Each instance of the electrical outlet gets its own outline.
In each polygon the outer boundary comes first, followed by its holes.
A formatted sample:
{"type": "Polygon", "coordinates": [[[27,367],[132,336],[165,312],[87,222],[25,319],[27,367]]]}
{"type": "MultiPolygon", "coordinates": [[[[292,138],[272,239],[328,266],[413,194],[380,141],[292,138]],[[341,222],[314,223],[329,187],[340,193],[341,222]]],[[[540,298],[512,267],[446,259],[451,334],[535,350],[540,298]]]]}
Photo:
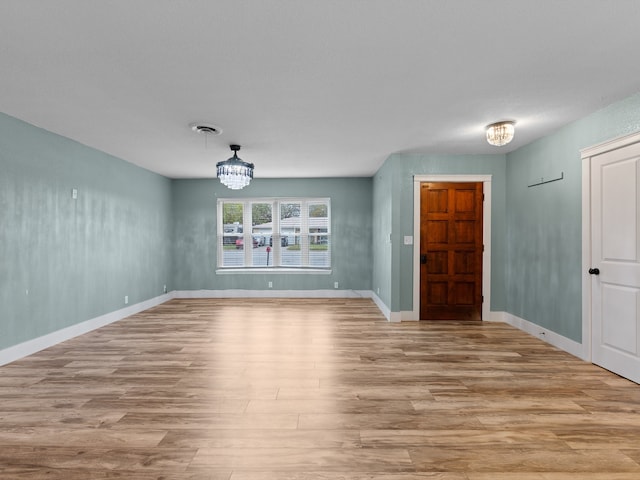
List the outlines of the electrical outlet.
{"type": "Polygon", "coordinates": [[[380,289],[378,286],[377,291],[377,295],[381,294],[380,293],[380,289]]]}
{"type": "Polygon", "coordinates": [[[167,287],[165,284],[163,288],[163,293],[167,294],[165,293],[167,293],[167,287]]]}
{"type": "Polygon", "coordinates": [[[129,303],[129,298],[130,297],[126,296],[124,298],[124,303],[127,304],[129,303]]]}
{"type": "Polygon", "coordinates": [[[75,188],[73,188],[72,191],[72,199],[77,199],[78,197],[78,190],[75,188]]]}
{"type": "Polygon", "coordinates": [[[339,288],[339,282],[334,282],[334,288],[337,289],[339,288]]]}
{"type": "Polygon", "coordinates": [[[273,286],[272,281],[269,281],[268,284],[268,288],[273,288],[273,286]]]}

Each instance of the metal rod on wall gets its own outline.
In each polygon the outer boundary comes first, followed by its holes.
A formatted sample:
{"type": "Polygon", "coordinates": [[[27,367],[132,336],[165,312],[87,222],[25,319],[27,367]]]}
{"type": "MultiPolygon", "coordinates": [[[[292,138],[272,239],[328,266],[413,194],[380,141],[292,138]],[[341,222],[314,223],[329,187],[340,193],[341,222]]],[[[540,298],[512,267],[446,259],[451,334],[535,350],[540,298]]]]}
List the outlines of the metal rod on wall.
{"type": "Polygon", "coordinates": [[[563,180],[564,177],[563,172],[561,172],[561,176],[557,178],[545,181],[542,177],[540,182],[528,185],[528,187],[532,187],[541,185],[557,181],[562,180],[563,180]]]}

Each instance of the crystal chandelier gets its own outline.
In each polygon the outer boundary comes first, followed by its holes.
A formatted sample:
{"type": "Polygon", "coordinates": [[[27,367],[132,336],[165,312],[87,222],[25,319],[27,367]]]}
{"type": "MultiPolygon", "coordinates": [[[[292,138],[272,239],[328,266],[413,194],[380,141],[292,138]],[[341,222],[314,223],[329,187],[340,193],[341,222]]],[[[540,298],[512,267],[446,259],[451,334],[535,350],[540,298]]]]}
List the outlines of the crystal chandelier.
{"type": "Polygon", "coordinates": [[[237,155],[237,151],[241,149],[240,145],[230,145],[230,148],[234,153],[233,157],[217,163],[217,176],[222,184],[233,190],[238,190],[243,188],[248,185],[253,177],[254,165],[241,160],[237,155]]]}
{"type": "Polygon", "coordinates": [[[486,133],[487,142],[492,145],[497,146],[502,146],[508,144],[513,139],[515,130],[514,126],[516,122],[510,121],[502,121],[487,126],[486,133]]]}

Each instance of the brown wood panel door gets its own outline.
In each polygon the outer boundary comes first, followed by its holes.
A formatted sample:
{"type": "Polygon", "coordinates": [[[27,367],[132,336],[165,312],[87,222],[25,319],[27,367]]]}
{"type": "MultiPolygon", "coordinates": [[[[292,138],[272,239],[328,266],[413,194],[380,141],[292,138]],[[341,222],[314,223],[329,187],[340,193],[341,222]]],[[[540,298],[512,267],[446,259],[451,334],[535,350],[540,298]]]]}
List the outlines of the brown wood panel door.
{"type": "Polygon", "coordinates": [[[483,210],[483,182],[471,183],[421,183],[420,267],[420,318],[424,320],[480,320],[482,309],[482,270],[483,242],[482,228],[483,210]]]}

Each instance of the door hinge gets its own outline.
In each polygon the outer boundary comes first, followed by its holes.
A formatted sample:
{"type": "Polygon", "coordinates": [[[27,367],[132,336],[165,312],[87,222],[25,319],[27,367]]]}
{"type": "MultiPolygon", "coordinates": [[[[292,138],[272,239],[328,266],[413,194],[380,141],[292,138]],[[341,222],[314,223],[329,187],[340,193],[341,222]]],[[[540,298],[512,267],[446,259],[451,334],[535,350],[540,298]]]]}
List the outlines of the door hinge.
{"type": "Polygon", "coordinates": [[[481,296],[481,303],[484,303],[484,296],[481,296]]]}

